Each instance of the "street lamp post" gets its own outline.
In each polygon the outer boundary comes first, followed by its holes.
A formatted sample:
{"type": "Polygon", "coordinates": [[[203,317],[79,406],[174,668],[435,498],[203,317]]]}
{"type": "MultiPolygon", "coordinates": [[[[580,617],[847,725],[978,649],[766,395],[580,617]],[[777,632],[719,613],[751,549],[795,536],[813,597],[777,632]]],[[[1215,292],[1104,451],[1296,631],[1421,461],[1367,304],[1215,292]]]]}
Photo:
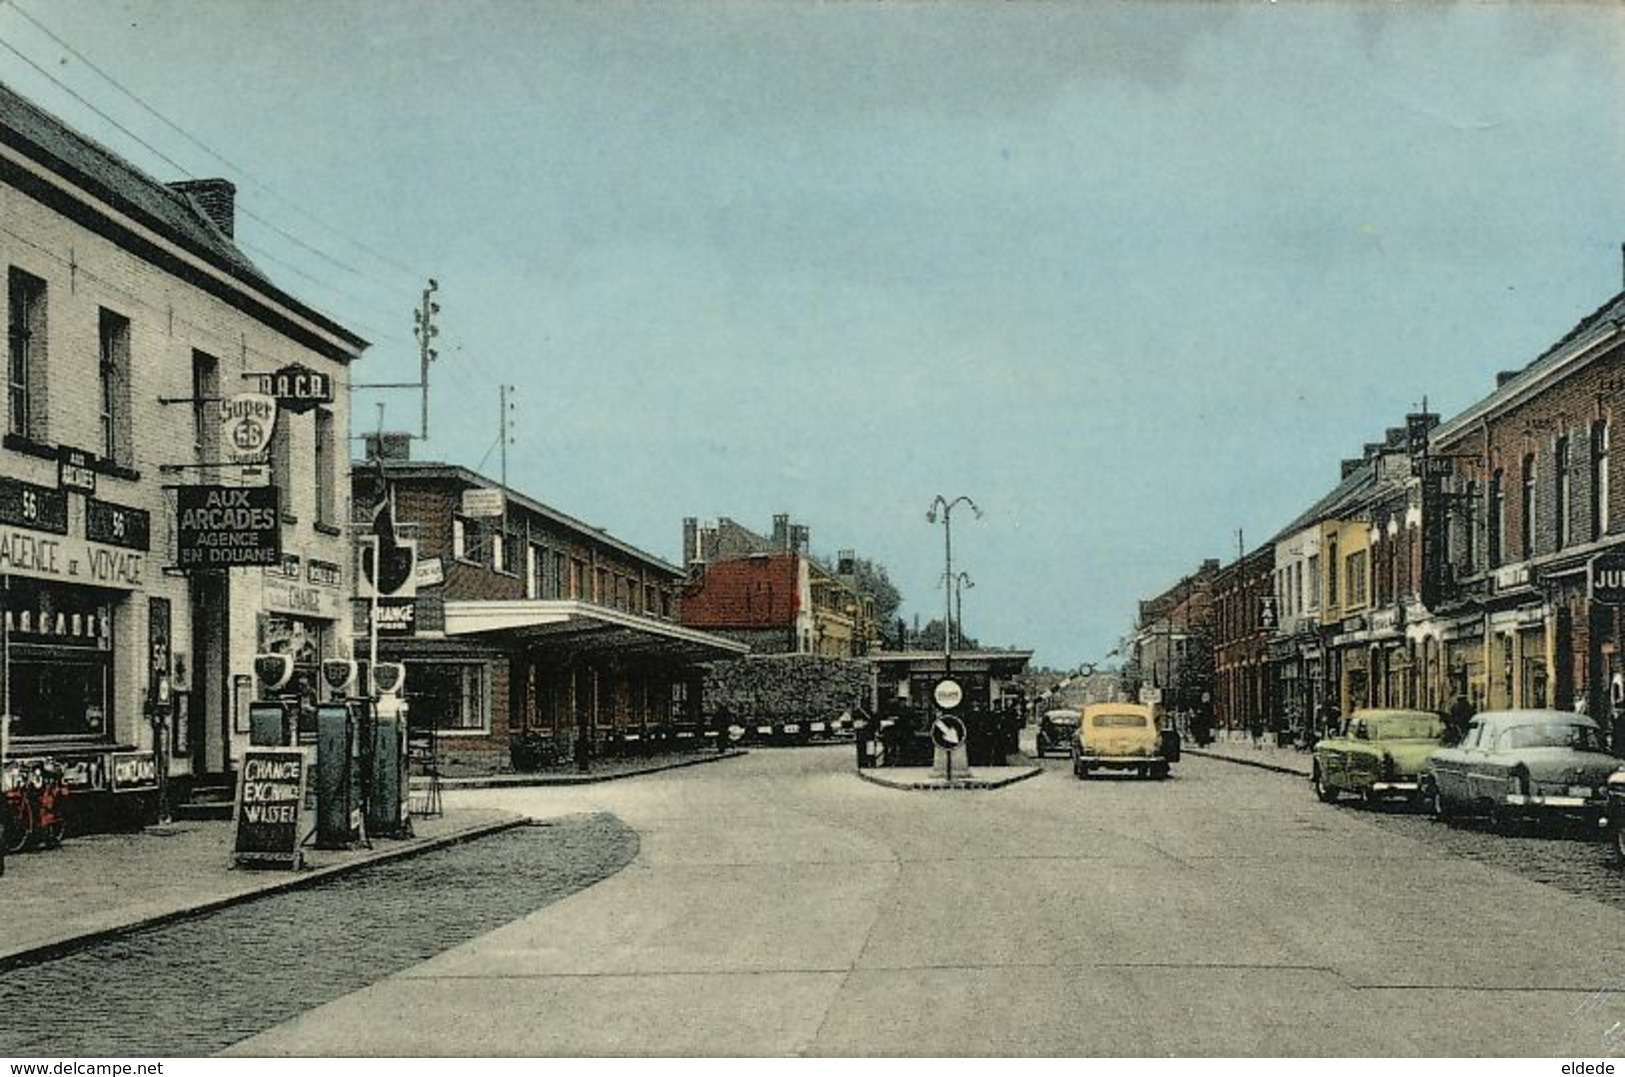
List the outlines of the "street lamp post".
{"type": "Polygon", "coordinates": [[[963,645],[962,594],[962,589],[970,589],[974,587],[974,583],[968,573],[961,571],[954,576],[954,630],[957,644],[963,645]]]}
{"type": "Polygon", "coordinates": [[[944,525],[945,541],[945,606],[944,631],[945,676],[952,673],[952,629],[954,591],[953,582],[951,530],[951,518],[953,509],[960,504],[967,504],[978,519],[982,516],[981,510],[970,497],[962,495],[950,500],[938,493],[927,512],[927,521],[935,524],[939,515],[944,525]]]}

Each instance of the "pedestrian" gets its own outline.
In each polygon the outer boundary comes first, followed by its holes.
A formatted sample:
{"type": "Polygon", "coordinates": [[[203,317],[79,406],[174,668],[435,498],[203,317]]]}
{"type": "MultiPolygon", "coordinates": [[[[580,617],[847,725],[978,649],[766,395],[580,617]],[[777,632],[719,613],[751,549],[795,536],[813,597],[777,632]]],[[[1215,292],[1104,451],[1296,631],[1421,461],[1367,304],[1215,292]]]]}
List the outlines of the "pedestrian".
{"type": "Polygon", "coordinates": [[[1446,716],[1449,744],[1459,743],[1465,734],[1474,712],[1473,705],[1463,693],[1458,692],[1446,716]]]}

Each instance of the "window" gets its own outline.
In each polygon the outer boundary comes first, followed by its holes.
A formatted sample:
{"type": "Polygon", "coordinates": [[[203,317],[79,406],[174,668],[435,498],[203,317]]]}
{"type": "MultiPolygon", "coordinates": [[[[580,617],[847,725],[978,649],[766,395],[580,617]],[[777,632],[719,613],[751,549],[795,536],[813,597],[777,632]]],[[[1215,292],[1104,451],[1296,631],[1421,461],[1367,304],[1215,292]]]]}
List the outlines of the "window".
{"type": "Polygon", "coordinates": [[[1492,473],[1487,509],[1486,529],[1488,536],[1488,555],[1489,567],[1498,567],[1502,562],[1505,550],[1505,490],[1504,473],[1500,468],[1492,473]]]}
{"type": "Polygon", "coordinates": [[[8,408],[7,433],[39,441],[46,438],[45,410],[46,316],[46,282],[13,267],[8,276],[8,408]]]}
{"type": "Polygon", "coordinates": [[[1533,548],[1536,481],[1535,454],[1528,454],[1523,458],[1522,469],[1522,486],[1520,532],[1520,550],[1522,558],[1527,559],[1533,554],[1533,548]]]}
{"type": "Polygon", "coordinates": [[[1308,559],[1308,582],[1307,593],[1309,610],[1316,609],[1319,605],[1320,579],[1320,559],[1318,554],[1311,554],[1308,559]]]}
{"type": "Polygon", "coordinates": [[[283,489],[281,509],[284,518],[294,520],[293,489],[296,484],[289,481],[292,476],[291,467],[291,414],[279,410],[274,426],[270,448],[272,481],[283,489]]]}
{"type": "Polygon", "coordinates": [[[1599,420],[1591,426],[1590,447],[1591,538],[1595,540],[1602,537],[1609,529],[1609,425],[1607,420],[1599,420]]]}
{"type": "Polygon", "coordinates": [[[492,567],[495,571],[502,572],[507,570],[506,549],[507,536],[499,530],[492,533],[491,544],[492,567]]]}
{"type": "Polygon", "coordinates": [[[1331,536],[1327,544],[1328,558],[1328,570],[1326,574],[1326,605],[1330,608],[1336,608],[1339,604],[1339,576],[1338,567],[1339,563],[1336,536],[1331,536]]]}
{"type": "Polygon", "coordinates": [[[37,737],[110,738],[114,639],[111,612],[99,591],[12,577],[4,612],[10,659],[0,677],[10,676],[7,692],[16,719],[11,730],[14,751],[21,742],[37,737]]]}
{"type": "Polygon", "coordinates": [[[206,353],[194,351],[192,375],[192,403],[195,450],[201,463],[216,463],[219,457],[218,440],[219,433],[218,423],[210,421],[214,413],[210,406],[219,402],[219,361],[206,353]]]}
{"type": "Polygon", "coordinates": [[[1560,549],[1567,545],[1570,537],[1569,527],[1571,508],[1570,439],[1565,436],[1558,439],[1555,447],[1554,462],[1556,502],[1555,511],[1555,547],[1560,549]]]}
{"type": "Polygon", "coordinates": [[[569,589],[569,598],[581,601],[589,600],[587,592],[587,564],[579,559],[571,559],[570,566],[569,589]]]}
{"type": "Polygon", "coordinates": [[[336,503],[337,477],[337,449],[334,414],[328,409],[318,409],[315,414],[315,485],[316,495],[315,518],[317,525],[333,525],[337,522],[336,503]]]}
{"type": "Polygon", "coordinates": [[[1477,481],[1469,480],[1465,486],[1465,499],[1469,509],[1463,514],[1462,543],[1463,560],[1466,568],[1470,571],[1476,567],[1477,558],[1475,521],[1471,508],[1477,501],[1479,494],[1477,481]]]}
{"type": "Polygon", "coordinates": [[[1347,556],[1345,562],[1345,581],[1346,603],[1349,608],[1364,605],[1367,599],[1369,551],[1360,550],[1347,556]]]}
{"type": "Polygon", "coordinates": [[[119,464],[128,465],[131,458],[130,429],[130,319],[102,308],[99,320],[99,350],[100,454],[102,458],[119,464]]]}
{"type": "Polygon", "coordinates": [[[454,559],[463,560],[468,559],[467,544],[467,525],[465,519],[454,517],[452,521],[452,551],[454,559]]]}
{"type": "Polygon", "coordinates": [[[526,563],[526,573],[525,594],[527,599],[536,599],[541,597],[541,582],[544,575],[547,552],[543,547],[536,545],[531,545],[526,563]]]}
{"type": "Polygon", "coordinates": [[[411,726],[420,729],[463,734],[489,732],[489,717],[486,665],[479,663],[435,662],[408,661],[405,680],[411,726]]]}

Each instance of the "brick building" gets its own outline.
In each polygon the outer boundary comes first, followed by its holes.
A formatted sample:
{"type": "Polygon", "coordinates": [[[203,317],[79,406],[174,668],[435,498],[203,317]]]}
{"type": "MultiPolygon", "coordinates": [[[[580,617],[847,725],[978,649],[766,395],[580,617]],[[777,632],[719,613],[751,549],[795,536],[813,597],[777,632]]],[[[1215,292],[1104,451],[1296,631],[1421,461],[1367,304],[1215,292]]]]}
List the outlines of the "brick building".
{"type": "Polygon", "coordinates": [[[149,794],[162,773],[174,791],[229,775],[247,739],[246,706],[254,694],[253,656],[266,650],[290,653],[308,679],[321,659],[344,654],[352,562],[341,527],[350,514],[346,473],[347,402],[341,392],[301,413],[272,409],[269,462],[254,473],[224,466],[223,401],[258,384],[256,377],[295,366],[314,376],[303,384],[341,385],[366,342],[274,285],[234,244],[234,187],[221,179],[163,184],[0,85],[0,259],[8,276],[3,310],[8,328],[6,424],[0,454],[0,602],[4,607],[5,707],[14,715],[10,751],[20,757],[50,756],[65,764],[75,803],[92,810],[122,793],[149,794]],[[214,484],[274,488],[281,496],[267,509],[265,491],[241,495],[257,502],[256,541],[277,562],[269,567],[186,568],[176,515],[187,488],[214,484]],[[159,703],[160,723],[149,722],[148,701],[159,703]]]}
{"type": "Polygon", "coordinates": [[[1275,550],[1272,542],[1241,556],[1215,573],[1212,580],[1213,718],[1216,728],[1235,731],[1249,728],[1255,718],[1271,731],[1284,728],[1278,702],[1269,692],[1269,642],[1277,622],[1278,601],[1274,593],[1275,550]]]}
{"type": "Polygon", "coordinates": [[[872,598],[862,588],[852,570],[853,556],[844,552],[833,568],[812,557],[808,550],[808,529],[783,514],[775,516],[772,536],[763,536],[725,517],[703,528],[695,517],[685,519],[683,527],[684,560],[690,577],[682,605],[684,624],[747,643],[757,654],[808,654],[832,658],[866,656],[879,639],[872,598]]]}
{"type": "Polygon", "coordinates": [[[1441,483],[1433,508],[1443,520],[1438,579],[1438,613],[1448,630],[1444,674],[1479,707],[1583,705],[1592,714],[1608,714],[1611,687],[1622,675],[1620,609],[1590,601],[1586,573],[1593,556],[1625,547],[1625,475],[1612,445],[1625,378],[1625,292],[1597,309],[1522,370],[1500,374],[1493,392],[1436,430],[1429,451],[1452,462],[1452,475],[1441,483]]]}
{"type": "MultiPolygon", "coordinates": [[[[595,753],[700,736],[702,671],[696,663],[745,654],[749,647],[678,623],[683,570],[534,499],[457,465],[377,459],[356,466],[353,479],[359,531],[368,530],[381,467],[393,492],[398,532],[416,544],[422,584],[387,604],[380,621],[379,660],[404,662],[410,724],[436,735],[444,752],[493,765],[509,758],[511,736],[526,733],[559,759],[570,758],[579,742],[595,753]]],[[[367,653],[367,602],[357,602],[357,655],[367,653]]]]}
{"type": "Polygon", "coordinates": [[[1214,668],[1213,583],[1221,565],[1217,559],[1207,559],[1193,572],[1160,594],[1139,604],[1139,619],[1133,639],[1132,667],[1138,672],[1135,682],[1125,687],[1133,695],[1145,688],[1156,689],[1161,698],[1160,708],[1168,713],[1211,711],[1214,688],[1214,668]]]}

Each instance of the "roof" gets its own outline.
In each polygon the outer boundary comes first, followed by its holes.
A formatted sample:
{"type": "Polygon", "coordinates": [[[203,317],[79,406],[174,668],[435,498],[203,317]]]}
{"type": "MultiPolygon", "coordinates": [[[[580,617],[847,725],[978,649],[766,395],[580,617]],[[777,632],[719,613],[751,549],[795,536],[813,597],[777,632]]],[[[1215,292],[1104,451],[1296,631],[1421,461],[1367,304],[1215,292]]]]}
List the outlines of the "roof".
{"type": "Polygon", "coordinates": [[[701,628],[778,628],[791,626],[800,610],[798,554],[786,553],[755,555],[710,563],[691,590],[685,592],[681,605],[681,617],[684,624],[701,628]]]}
{"type": "Polygon", "coordinates": [[[1598,724],[1592,717],[1577,712],[1547,709],[1513,709],[1515,710],[1485,711],[1473,715],[1471,721],[1488,725],[1517,725],[1544,722],[1565,722],[1593,726],[1598,724]]]}
{"type": "Polygon", "coordinates": [[[153,178],[105,146],[74,130],[0,81],[0,142],[148,227],[247,286],[291,309],[358,350],[366,346],[366,341],[279,289],[214,223],[193,198],[153,178]]]}
{"type": "Polygon", "coordinates": [[[445,602],[446,636],[481,636],[551,643],[582,654],[659,657],[689,661],[703,661],[742,656],[750,651],[747,645],[651,617],[574,600],[474,600],[445,602]]]}
{"type": "Polygon", "coordinates": [[[1365,460],[1330,491],[1273,536],[1271,542],[1279,542],[1331,516],[1336,510],[1375,484],[1376,468],[1373,460],[1365,460]]]}
{"type": "MultiPolygon", "coordinates": [[[[583,537],[636,559],[676,577],[684,575],[678,567],[617,538],[602,528],[591,525],[503,485],[463,466],[444,462],[383,460],[382,464],[387,477],[393,480],[448,480],[460,490],[474,487],[503,490],[507,498],[530,512],[575,531],[583,537]]],[[[370,484],[380,461],[376,459],[351,461],[352,486],[370,484]]]]}

